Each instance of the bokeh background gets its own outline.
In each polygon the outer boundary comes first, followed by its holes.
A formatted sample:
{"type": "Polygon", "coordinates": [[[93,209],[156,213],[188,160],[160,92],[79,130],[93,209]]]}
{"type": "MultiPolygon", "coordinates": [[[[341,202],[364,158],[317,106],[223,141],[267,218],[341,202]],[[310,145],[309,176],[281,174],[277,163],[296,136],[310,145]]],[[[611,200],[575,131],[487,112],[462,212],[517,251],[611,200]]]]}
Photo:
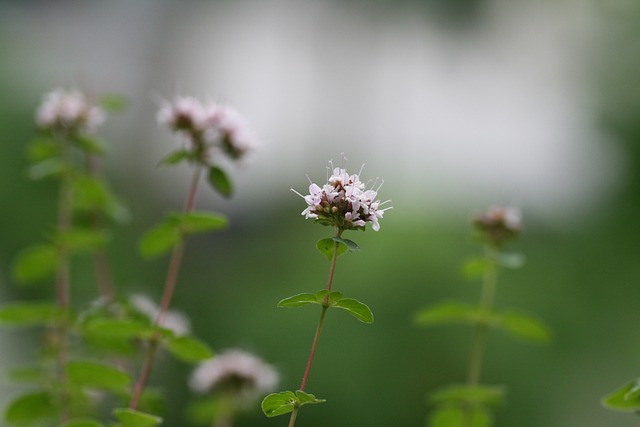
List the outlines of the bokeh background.
{"type": "MultiPolygon", "coordinates": [[[[300,217],[304,204],[289,188],[306,191],[308,174],[316,183],[325,179],[327,161],[347,157],[347,167],[356,172],[364,162],[364,176],[386,180],[379,196],[394,200],[380,231],[354,234],[363,251],[340,258],[334,287],[371,305],[377,321],[368,327],[339,312],[329,316],[307,390],[330,401],[302,412],[299,422],[307,426],[421,426],[428,412],[425,395],[439,386],[464,379],[471,330],[461,327],[421,329],[411,323],[417,309],[448,297],[476,301],[480,288],[459,275],[461,261],[479,251],[469,237],[469,217],[494,203],[518,205],[523,210],[526,230],[516,247],[527,255],[527,267],[504,275],[498,294],[499,307],[520,307],[548,321],[556,336],[550,346],[529,346],[494,332],[490,336],[483,380],[509,386],[508,404],[497,411],[497,426],[628,426],[637,423],[635,415],[613,413],[599,406],[600,397],[640,373],[640,228],[638,219],[640,179],[640,4],[633,0],[538,0],[357,0],[99,1],[43,1],[0,1],[0,298],[2,302],[50,297],[51,286],[23,288],[10,281],[10,262],[21,249],[41,238],[54,225],[56,188],[52,182],[30,182],[26,175],[25,145],[34,134],[33,114],[44,93],[62,84],[93,93],[121,93],[131,101],[126,113],[111,116],[101,135],[111,143],[105,172],[132,212],[131,222],[116,229],[110,254],[119,291],[159,296],[167,260],[145,261],[136,252],[136,239],[168,210],[180,209],[188,184],[189,168],[158,168],[158,160],[174,148],[177,141],[154,121],[159,100],[184,93],[231,104],[248,117],[262,142],[244,165],[232,172],[237,194],[228,202],[205,190],[199,195],[198,206],[227,214],[232,223],[228,231],[191,240],[173,307],[189,314],[196,334],[217,348],[240,347],[254,351],[280,369],[283,390],[298,387],[317,319],[316,311],[276,309],[278,299],[323,288],[329,264],[313,248],[329,231],[300,217]]],[[[165,357],[159,363],[152,382],[165,386],[170,405],[166,426],[188,426],[184,413],[190,367],[165,357]]],[[[0,368],[4,370],[35,357],[38,332],[2,330],[0,334],[0,368]]],[[[94,298],[95,284],[88,261],[74,265],[74,300],[79,304],[94,298]]],[[[238,421],[238,426],[283,426],[287,418],[265,419],[257,407],[238,421]]],[[[0,402],[5,402],[20,389],[3,379],[0,383],[0,402]]]]}

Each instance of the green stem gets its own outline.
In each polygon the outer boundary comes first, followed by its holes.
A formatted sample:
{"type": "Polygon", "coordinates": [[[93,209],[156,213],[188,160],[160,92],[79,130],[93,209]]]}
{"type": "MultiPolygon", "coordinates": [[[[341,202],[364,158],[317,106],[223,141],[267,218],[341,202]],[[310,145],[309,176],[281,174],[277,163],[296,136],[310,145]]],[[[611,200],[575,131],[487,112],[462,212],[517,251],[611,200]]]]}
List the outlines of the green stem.
{"type": "MultiPolygon", "coordinates": [[[[162,297],[158,315],[155,321],[155,327],[161,325],[168,310],[175,290],[185,245],[182,241],[183,235],[180,242],[173,249],[170,260],[162,297]]],[[[159,334],[156,331],[151,338],[148,346],[139,378],[135,385],[130,403],[129,408],[136,409],[150,376],[159,338],[159,334]]],[[[195,203],[195,198],[201,174],[202,168],[197,166],[192,179],[189,192],[184,207],[184,212],[188,213],[193,210],[195,203]]]]}
{"type": "MultiPolygon", "coordinates": [[[[319,321],[316,330],[304,374],[299,389],[300,391],[304,391],[310,374],[311,368],[315,355],[320,336],[324,323],[327,311],[329,307],[329,295],[328,293],[323,302],[319,321]]],[[[326,289],[330,293],[332,285],[338,254],[339,242],[335,242],[326,289]]],[[[299,408],[295,407],[294,406],[289,423],[289,427],[293,427],[295,425],[295,421],[299,408]]],[[[339,232],[336,237],[340,237],[339,232]]]]}
{"type": "MultiPolygon", "coordinates": [[[[489,327],[488,319],[483,319],[476,322],[475,327],[470,355],[467,382],[468,386],[477,386],[480,382],[481,373],[487,338],[489,327]]],[[[497,281],[498,271],[496,263],[496,253],[494,249],[487,247],[485,251],[485,258],[488,264],[483,277],[482,291],[479,308],[481,315],[489,315],[493,309],[497,285],[497,281]]],[[[465,405],[464,425],[469,427],[472,426],[473,420],[474,408],[470,405],[465,405]]]]}

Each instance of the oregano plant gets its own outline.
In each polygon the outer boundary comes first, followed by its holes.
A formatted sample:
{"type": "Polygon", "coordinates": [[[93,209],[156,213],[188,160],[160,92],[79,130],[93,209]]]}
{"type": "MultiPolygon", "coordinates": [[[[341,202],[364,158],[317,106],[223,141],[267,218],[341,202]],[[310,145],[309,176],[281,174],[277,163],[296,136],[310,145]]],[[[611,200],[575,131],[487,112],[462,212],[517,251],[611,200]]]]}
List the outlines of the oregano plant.
{"type": "Polygon", "coordinates": [[[382,184],[375,182],[368,186],[360,180],[361,173],[350,175],[345,169],[331,165],[330,176],[322,187],[310,181],[309,194],[304,196],[292,189],[306,201],[308,207],[301,212],[308,219],[313,219],[315,223],[330,227],[333,231],[333,236],[318,241],[316,247],[330,263],[326,288],[316,292],[298,294],[280,301],[277,307],[294,308],[309,305],[316,305],[320,307],[320,317],[317,325],[303,376],[299,388],[294,391],[289,390],[268,395],[262,402],[262,410],[267,417],[290,414],[289,427],[294,427],[301,406],[324,403],[325,399],[319,399],[313,394],[307,393],[306,389],[315,355],[328,310],[332,308],[343,309],[363,323],[373,323],[373,314],[367,305],[353,298],[345,298],[342,293],[332,290],[334,275],[338,258],[342,253],[360,251],[359,246],[353,241],[342,237],[345,231],[356,230],[364,231],[368,222],[376,232],[380,229],[379,220],[390,207],[382,208],[387,202],[377,201],[377,194],[382,184]]]}
{"type": "Polygon", "coordinates": [[[538,319],[519,310],[498,310],[495,306],[498,279],[503,269],[519,269],[524,263],[524,256],[518,253],[507,252],[505,248],[520,234],[522,227],[521,217],[518,209],[494,206],[485,213],[475,218],[473,222],[476,236],[483,248],[482,254],[469,260],[464,266],[463,271],[468,278],[481,280],[481,295],[478,304],[471,304],[460,301],[445,301],[427,307],[416,313],[415,322],[421,326],[434,326],[444,324],[463,324],[471,326],[473,330],[472,340],[465,382],[452,384],[431,393],[428,400],[434,408],[427,422],[430,427],[489,427],[494,424],[491,409],[503,403],[506,390],[506,386],[487,384],[481,381],[484,356],[490,329],[500,329],[520,339],[534,343],[547,343],[551,337],[549,328],[538,319]]]}

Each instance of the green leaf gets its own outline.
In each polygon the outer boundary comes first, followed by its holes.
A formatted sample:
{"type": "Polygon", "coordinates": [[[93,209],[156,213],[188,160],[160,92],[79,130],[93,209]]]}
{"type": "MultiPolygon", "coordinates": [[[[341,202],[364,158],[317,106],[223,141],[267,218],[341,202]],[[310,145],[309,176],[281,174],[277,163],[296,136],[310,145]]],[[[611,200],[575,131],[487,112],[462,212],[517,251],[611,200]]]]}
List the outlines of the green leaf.
{"type": "Polygon", "coordinates": [[[130,377],[127,373],[108,365],[90,361],[70,361],[67,365],[67,374],[70,382],[76,386],[93,388],[105,390],[117,393],[126,393],[130,385],[131,381],[130,377]]]}
{"type": "Polygon", "coordinates": [[[188,234],[201,233],[222,229],[227,226],[228,221],[224,216],[205,212],[192,212],[188,213],[171,214],[167,223],[177,224],[183,232],[188,234]]]}
{"type": "Polygon", "coordinates": [[[362,322],[370,324],[374,321],[373,313],[367,305],[356,300],[351,298],[342,298],[335,302],[332,307],[340,308],[345,310],[362,322]]]}
{"type": "Polygon", "coordinates": [[[120,112],[125,111],[129,104],[129,100],[125,96],[117,94],[106,94],[99,97],[98,105],[108,112],[120,112]]]}
{"type": "Polygon", "coordinates": [[[334,241],[333,238],[325,238],[327,239],[322,239],[317,242],[316,247],[330,262],[333,258],[334,248],[336,247],[336,243],[338,243],[338,256],[345,252],[348,249],[346,244],[344,243],[334,241]]]}
{"type": "Polygon", "coordinates": [[[61,311],[54,303],[40,302],[18,302],[4,305],[0,309],[0,324],[15,326],[25,326],[44,325],[49,324],[59,317],[61,311]]]}
{"type": "Polygon", "coordinates": [[[171,339],[166,345],[166,348],[176,357],[186,362],[195,363],[203,361],[211,358],[215,355],[208,344],[196,338],[188,336],[182,336],[171,339]]]}
{"type": "Polygon", "coordinates": [[[207,396],[206,398],[200,399],[189,403],[186,411],[187,417],[193,424],[211,425],[212,420],[216,419],[216,416],[222,412],[226,411],[228,412],[233,411],[232,405],[227,404],[221,399],[217,399],[211,396],[207,396]]]}
{"type": "Polygon", "coordinates": [[[51,157],[35,163],[30,166],[28,170],[28,175],[30,179],[35,180],[39,180],[49,176],[58,175],[62,174],[63,172],[67,170],[67,166],[65,164],[60,158],[56,157],[51,157]]]}
{"type": "Polygon", "coordinates": [[[233,191],[233,187],[231,182],[224,170],[216,166],[209,167],[208,176],[208,180],[213,189],[217,191],[223,196],[227,198],[231,197],[233,191]]]}
{"type": "Polygon", "coordinates": [[[524,255],[520,253],[500,253],[498,259],[498,263],[501,267],[512,269],[516,269],[520,268],[524,266],[526,260],[524,255]]]}
{"type": "Polygon", "coordinates": [[[270,394],[263,399],[261,406],[264,414],[268,417],[273,417],[289,413],[293,411],[294,407],[299,407],[308,404],[317,404],[327,402],[323,399],[318,399],[312,394],[308,394],[299,390],[294,393],[290,391],[275,393],[270,394]]]}
{"type": "Polygon", "coordinates": [[[490,427],[493,421],[491,414],[486,408],[482,407],[464,408],[457,405],[445,405],[435,409],[429,418],[429,427],[490,427]],[[469,411],[472,411],[471,416],[471,424],[467,422],[469,415],[469,411]]]}
{"type": "Polygon", "coordinates": [[[486,385],[470,385],[464,384],[458,385],[451,385],[432,393],[429,399],[429,402],[439,404],[453,402],[464,404],[491,406],[499,405],[503,403],[506,390],[504,386],[486,385]]]}
{"type": "Polygon", "coordinates": [[[178,150],[170,153],[160,161],[160,165],[175,165],[187,159],[191,159],[191,153],[186,150],[178,150]]]}
{"type": "Polygon", "coordinates": [[[21,383],[42,383],[47,378],[47,374],[44,369],[40,366],[26,366],[24,367],[15,368],[10,370],[7,376],[10,381],[21,383]]]}
{"type": "Polygon", "coordinates": [[[87,322],[85,326],[86,333],[99,337],[122,339],[142,338],[150,336],[153,332],[153,328],[146,324],[131,320],[122,320],[103,318],[95,318],[87,322]]]}
{"type": "Polygon", "coordinates": [[[104,246],[108,240],[108,235],[104,230],[100,230],[85,228],[75,227],[57,235],[54,240],[57,244],[74,252],[82,252],[93,251],[104,246]]]}
{"type": "Polygon", "coordinates": [[[76,145],[87,153],[91,154],[95,154],[102,155],[107,151],[106,147],[106,143],[102,140],[93,136],[84,134],[82,135],[78,135],[73,139],[76,145]]]}
{"type": "Polygon", "coordinates": [[[289,308],[300,307],[310,303],[319,304],[317,299],[316,294],[306,293],[302,293],[288,298],[286,298],[277,303],[277,307],[285,307],[289,308]]]}
{"type": "Polygon", "coordinates": [[[26,249],[19,254],[15,260],[12,267],[12,275],[15,280],[21,283],[30,283],[53,276],[56,270],[58,256],[56,248],[49,244],[36,244],[26,249]]]}
{"type": "Polygon", "coordinates": [[[635,412],[640,411],[640,378],[638,378],[629,382],[605,396],[601,399],[601,404],[607,408],[612,410],[624,412],[635,412]]]}
{"type": "Polygon", "coordinates": [[[23,394],[11,401],[6,408],[4,416],[7,423],[13,426],[24,427],[39,426],[43,420],[49,419],[57,417],[59,410],[52,395],[48,392],[44,391],[37,391],[23,394]]]}
{"type": "Polygon", "coordinates": [[[488,268],[493,268],[493,266],[486,258],[482,257],[476,257],[470,259],[465,262],[462,268],[462,272],[463,276],[471,280],[482,278],[485,274],[488,268]]]}
{"type": "Polygon", "coordinates": [[[341,243],[345,245],[350,252],[354,252],[362,250],[361,249],[354,241],[337,237],[332,237],[332,240],[335,242],[341,243]]]}
{"type": "Polygon", "coordinates": [[[99,421],[94,419],[86,418],[77,419],[71,420],[58,427],[105,427],[105,425],[99,421]]]}
{"type": "Polygon", "coordinates": [[[113,414],[120,423],[121,427],[154,427],[160,425],[162,421],[160,417],[142,412],[127,408],[117,408],[113,410],[113,414]]]}
{"type": "Polygon", "coordinates": [[[180,231],[177,226],[165,223],[162,223],[152,228],[144,234],[139,243],[139,250],[143,256],[149,258],[161,255],[167,252],[179,243],[182,239],[180,231]]]}
{"type": "Polygon", "coordinates": [[[496,317],[497,321],[496,324],[519,339],[535,343],[547,343],[551,341],[552,335],[550,330],[543,322],[536,318],[516,311],[508,311],[496,317]]]}
{"type": "Polygon", "coordinates": [[[28,149],[28,157],[33,163],[38,162],[60,156],[60,148],[56,141],[50,138],[37,138],[30,143],[28,149]]]}
{"type": "Polygon", "coordinates": [[[112,192],[103,180],[93,177],[86,176],[77,179],[75,183],[75,207],[77,210],[92,211],[97,211],[120,223],[126,222],[130,216],[128,211],[112,192]]]}
{"type": "Polygon", "coordinates": [[[428,326],[444,324],[473,324],[479,321],[490,322],[490,314],[480,312],[477,307],[467,304],[455,301],[445,301],[426,308],[417,313],[414,320],[419,325],[424,326],[428,326]]]}

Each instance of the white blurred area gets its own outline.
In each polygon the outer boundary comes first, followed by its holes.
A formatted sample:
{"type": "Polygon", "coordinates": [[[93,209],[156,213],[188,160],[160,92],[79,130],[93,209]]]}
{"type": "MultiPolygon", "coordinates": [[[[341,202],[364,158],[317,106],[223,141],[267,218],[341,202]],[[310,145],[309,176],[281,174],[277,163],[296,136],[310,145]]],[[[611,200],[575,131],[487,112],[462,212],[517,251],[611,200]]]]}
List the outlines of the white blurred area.
{"type": "Polygon", "coordinates": [[[13,59],[17,81],[36,81],[40,92],[61,84],[76,85],[91,92],[121,92],[132,98],[132,110],[113,120],[107,131],[117,157],[119,173],[154,187],[160,197],[172,197],[179,206],[184,196],[188,170],[166,173],[155,168],[158,161],[176,143],[166,130],[156,127],[154,100],[184,93],[232,104],[248,118],[263,142],[243,168],[233,173],[238,191],[230,209],[244,210],[251,205],[279,202],[291,197],[290,186],[305,192],[308,173],[316,182],[324,179],[327,160],[339,160],[343,151],[354,173],[365,163],[364,178],[379,176],[386,180],[380,197],[393,199],[395,216],[422,221],[427,216],[482,208],[489,203],[512,203],[548,222],[584,219],[604,205],[625,170],[623,155],[596,130],[591,89],[594,77],[589,71],[594,59],[591,45],[599,26],[590,2],[570,0],[547,2],[492,0],[484,2],[480,15],[468,28],[450,28],[410,3],[383,6],[385,2],[242,0],[218,2],[39,2],[2,4],[2,33],[14,33],[19,55],[13,59]]]}

